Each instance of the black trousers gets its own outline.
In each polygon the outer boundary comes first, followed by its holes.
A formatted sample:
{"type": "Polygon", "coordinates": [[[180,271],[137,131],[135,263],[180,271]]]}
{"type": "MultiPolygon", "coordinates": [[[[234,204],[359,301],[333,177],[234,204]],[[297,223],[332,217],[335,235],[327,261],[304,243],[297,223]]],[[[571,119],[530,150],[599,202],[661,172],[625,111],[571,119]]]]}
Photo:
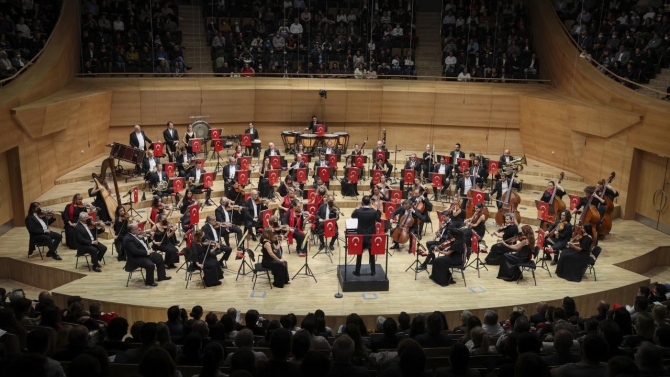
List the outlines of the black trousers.
{"type": "Polygon", "coordinates": [[[219,251],[222,252],[222,256],[219,262],[227,261],[229,258],[232,252],[232,248],[231,248],[228,246],[224,245],[220,245],[219,251]]]}
{"type": "Polygon", "coordinates": [[[82,256],[86,254],[90,254],[91,259],[91,263],[94,267],[96,266],[100,266],[99,262],[103,257],[107,250],[107,247],[101,243],[96,244],[98,245],[79,246],[77,253],[78,256],[82,256]]]}
{"type": "Polygon", "coordinates": [[[423,263],[422,263],[424,267],[427,265],[436,258],[435,256],[434,249],[442,243],[441,241],[430,241],[426,242],[426,247],[429,251],[429,252],[423,263]]]}
{"type": "Polygon", "coordinates": [[[561,251],[567,247],[568,240],[559,240],[556,238],[549,238],[548,241],[552,244],[551,246],[554,252],[554,256],[553,260],[557,262],[561,251]]]}
{"type": "Polygon", "coordinates": [[[223,270],[220,265],[215,258],[211,258],[207,257],[203,265],[203,279],[206,286],[215,286],[223,277],[223,270]]]}
{"type": "Polygon", "coordinates": [[[146,284],[150,285],[154,283],[154,272],[156,269],[159,280],[160,279],[164,278],[166,275],[164,264],[164,260],[161,254],[154,252],[149,255],[145,257],[134,257],[133,262],[138,268],[142,268],[146,270],[145,279],[146,277],[146,284]]]}
{"type": "MultiPolygon", "coordinates": [[[[257,232],[260,228],[261,229],[263,224],[259,216],[259,221],[254,222],[253,219],[247,219],[245,223],[246,229],[249,233],[250,234],[254,236],[256,235],[256,233],[252,233],[251,230],[252,229],[257,232]]],[[[260,217],[260,212],[259,215],[260,217]]]]}
{"type": "MultiPolygon", "coordinates": [[[[375,258],[371,251],[371,235],[364,235],[363,250],[367,250],[369,255],[368,261],[370,265],[370,269],[373,274],[375,271],[375,258]]],[[[355,272],[360,273],[362,258],[362,253],[358,255],[357,254],[355,272]]]]}
{"type": "Polygon", "coordinates": [[[175,264],[179,262],[179,257],[178,250],[176,246],[170,242],[164,241],[158,248],[158,250],[165,253],[164,262],[167,265],[171,267],[175,265],[175,264]]]}
{"type": "MultiPolygon", "coordinates": [[[[443,187],[440,190],[440,194],[443,195],[444,195],[447,189],[449,188],[450,184],[447,180],[443,178],[443,182],[442,183],[443,187]]],[[[437,196],[437,193],[438,189],[434,187],[433,190],[434,195],[437,196]]]]}
{"type": "Polygon", "coordinates": [[[274,279],[273,286],[280,288],[283,288],[284,284],[288,283],[289,281],[287,262],[281,262],[273,259],[267,261],[264,259],[262,263],[263,267],[271,269],[274,279]]]}
{"type": "Polygon", "coordinates": [[[304,248],[302,245],[304,241],[306,235],[296,230],[293,233],[293,238],[296,243],[296,250],[300,253],[306,253],[307,248],[307,244],[305,244],[304,248]]]}
{"type": "MultiPolygon", "coordinates": [[[[57,253],[57,249],[62,240],[62,234],[51,231],[48,233],[41,234],[39,235],[35,235],[31,236],[31,239],[35,246],[36,245],[45,245],[48,247],[48,251],[47,255],[49,256],[53,255],[57,253]]],[[[32,249],[34,250],[34,245],[32,249]]]]}
{"type": "Polygon", "coordinates": [[[116,239],[114,240],[114,244],[118,254],[117,259],[120,261],[125,261],[126,259],[126,255],[125,250],[123,247],[122,241],[123,241],[125,234],[121,235],[118,235],[116,239]]]}
{"type": "Polygon", "coordinates": [[[69,226],[69,224],[65,223],[64,228],[66,239],[66,245],[67,245],[69,249],[74,249],[76,250],[78,245],[77,244],[75,236],[75,231],[74,227],[69,226]]]}
{"type": "Polygon", "coordinates": [[[207,201],[210,200],[212,189],[210,188],[197,187],[191,186],[191,191],[195,194],[207,193],[206,194],[206,199],[207,201]]]}
{"type": "MultiPolygon", "coordinates": [[[[221,233],[221,237],[224,241],[227,246],[230,246],[230,240],[229,242],[230,234],[232,233],[236,234],[236,241],[237,239],[236,246],[242,238],[242,231],[239,227],[235,226],[231,226],[228,230],[223,230],[221,233]]],[[[245,245],[240,246],[243,248],[244,246],[245,245]]]]}

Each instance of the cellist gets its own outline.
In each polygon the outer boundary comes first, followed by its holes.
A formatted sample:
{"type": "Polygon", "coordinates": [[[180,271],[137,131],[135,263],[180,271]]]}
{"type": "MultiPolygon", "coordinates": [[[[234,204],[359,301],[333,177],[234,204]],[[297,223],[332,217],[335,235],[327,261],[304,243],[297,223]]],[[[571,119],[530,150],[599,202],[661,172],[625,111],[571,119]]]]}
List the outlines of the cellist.
{"type": "MultiPolygon", "coordinates": [[[[405,200],[403,205],[394,211],[392,215],[391,222],[397,224],[397,226],[391,233],[393,234],[398,227],[402,227],[403,224],[413,223],[408,228],[409,234],[413,234],[420,238],[419,227],[419,221],[425,221],[425,216],[413,207],[413,202],[409,200],[405,200]]],[[[399,243],[394,240],[394,245],[389,249],[399,249],[400,247],[399,243]]],[[[411,253],[411,248],[409,248],[407,253],[411,253]]]]}
{"type": "Polygon", "coordinates": [[[504,203],[502,199],[508,192],[512,188],[519,190],[520,186],[518,182],[514,182],[510,183],[507,176],[505,175],[496,174],[496,179],[497,181],[493,189],[490,193],[491,198],[496,193],[496,204],[499,211],[502,207],[504,203]]]}

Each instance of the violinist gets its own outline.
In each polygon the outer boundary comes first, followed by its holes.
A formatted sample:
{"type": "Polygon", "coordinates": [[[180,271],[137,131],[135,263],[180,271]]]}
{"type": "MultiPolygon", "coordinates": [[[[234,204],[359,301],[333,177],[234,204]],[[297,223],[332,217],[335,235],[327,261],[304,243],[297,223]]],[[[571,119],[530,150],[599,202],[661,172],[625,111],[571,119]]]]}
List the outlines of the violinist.
{"type": "Polygon", "coordinates": [[[295,180],[293,176],[289,175],[288,175],[283,179],[285,180],[281,181],[278,189],[277,192],[281,197],[286,197],[290,191],[290,190],[294,190],[298,189],[299,190],[301,185],[298,184],[295,180]]]}
{"type": "Polygon", "coordinates": [[[463,229],[464,240],[467,242],[471,241],[473,231],[478,235],[481,241],[485,235],[486,229],[486,216],[484,213],[484,207],[483,203],[477,203],[472,218],[465,220],[464,225],[465,229],[463,229]]]}
{"type": "MultiPolygon", "coordinates": [[[[318,168],[323,167],[328,167],[329,169],[329,176],[333,175],[332,174],[332,168],[331,170],[325,154],[320,154],[317,161],[315,161],[313,168],[314,176],[312,177],[316,180],[321,178],[318,174],[318,168]]],[[[327,182],[325,186],[328,186],[327,182]]]]}
{"type": "Polygon", "coordinates": [[[470,175],[470,171],[466,169],[463,173],[463,177],[459,178],[457,182],[456,188],[455,195],[461,198],[461,207],[466,208],[468,201],[467,195],[469,191],[475,188],[475,184],[476,182],[474,177],[470,175]]]}
{"type": "Polygon", "coordinates": [[[496,234],[498,238],[498,242],[492,246],[485,260],[486,264],[493,265],[500,265],[503,260],[502,256],[506,253],[514,251],[510,246],[509,242],[514,242],[519,232],[515,217],[511,212],[504,215],[505,224],[497,230],[494,234],[496,234]]]}
{"type": "Polygon", "coordinates": [[[422,183],[421,179],[419,178],[415,178],[413,183],[411,187],[407,190],[411,193],[415,193],[413,192],[418,191],[420,195],[425,196],[427,199],[427,192],[426,188],[422,183]]]}
{"type": "Polygon", "coordinates": [[[568,244],[568,248],[564,249],[559,260],[556,271],[557,276],[566,280],[576,282],[580,282],[588,266],[591,255],[592,246],[591,223],[587,223],[580,227],[575,231],[575,235],[568,244]]]}
{"type": "Polygon", "coordinates": [[[195,156],[189,154],[186,147],[181,147],[178,152],[176,159],[177,168],[179,172],[179,176],[186,177],[189,172],[191,168],[190,163],[195,156]]]}
{"type": "MultiPolygon", "coordinates": [[[[446,162],[446,158],[444,156],[440,156],[439,164],[433,165],[433,173],[442,174],[442,187],[440,193],[441,196],[445,195],[445,193],[448,188],[450,184],[450,181],[452,177],[452,166],[446,162]]],[[[433,186],[433,192],[435,196],[436,201],[438,197],[437,192],[437,188],[433,186]]]]}
{"type": "MultiPolygon", "coordinates": [[[[424,214],[414,208],[412,200],[405,200],[401,206],[393,212],[392,216],[391,223],[397,224],[397,228],[404,225],[400,222],[404,217],[407,221],[405,222],[408,223],[410,218],[414,220],[412,224],[409,229],[409,233],[414,235],[420,239],[421,237],[419,231],[419,221],[424,222],[425,218],[424,214]]],[[[389,249],[399,249],[400,247],[399,243],[394,241],[393,246],[389,249]]],[[[411,253],[411,248],[409,248],[407,253],[411,253]]]]}
{"type": "Polygon", "coordinates": [[[223,169],[224,190],[228,190],[228,189],[232,182],[236,180],[236,172],[240,170],[240,166],[236,164],[236,158],[232,156],[228,158],[228,163],[223,169]]]}
{"type": "MultiPolygon", "coordinates": [[[[269,224],[272,228],[273,232],[278,238],[279,241],[286,238],[289,231],[289,226],[283,226],[280,221],[280,217],[276,215],[272,215],[269,219],[269,224]]],[[[283,254],[280,246],[280,258],[282,254],[283,254]]]]}
{"type": "Polygon", "coordinates": [[[262,199],[260,198],[257,190],[251,190],[251,197],[247,200],[245,205],[246,209],[246,231],[251,235],[254,242],[257,242],[256,235],[263,226],[263,222],[261,216],[263,211],[267,209],[267,199],[262,199]]]}
{"type": "Polygon", "coordinates": [[[152,247],[157,250],[165,253],[164,260],[167,269],[175,268],[175,263],[179,263],[179,257],[178,250],[176,246],[176,239],[175,234],[176,230],[176,226],[171,224],[164,215],[160,214],[156,217],[156,221],[151,230],[154,235],[153,238],[153,243],[152,247]]]}
{"type": "Polygon", "coordinates": [[[238,159],[245,156],[245,152],[242,150],[242,146],[239,144],[237,144],[236,148],[235,146],[235,151],[232,157],[237,160],[238,159]]]}
{"type": "Polygon", "coordinates": [[[66,205],[61,215],[63,221],[66,240],[66,245],[71,249],[77,249],[77,246],[74,229],[77,224],[80,214],[87,211],[91,206],[84,203],[81,194],[77,193],[72,197],[72,202],[66,205]]]}
{"type": "Polygon", "coordinates": [[[380,210],[378,211],[383,211],[383,206],[382,202],[388,202],[391,200],[383,194],[382,194],[380,189],[379,186],[375,185],[376,186],[373,186],[370,198],[370,205],[375,209],[380,210]]]}
{"type": "Polygon", "coordinates": [[[126,261],[126,253],[122,246],[124,238],[128,233],[128,229],[130,217],[123,206],[118,206],[115,212],[114,222],[112,227],[114,235],[114,242],[117,252],[117,261],[126,261]]]}
{"type": "Polygon", "coordinates": [[[190,262],[203,271],[203,280],[206,287],[218,286],[222,284],[221,280],[224,278],[223,270],[216,258],[217,251],[212,247],[212,243],[205,244],[204,237],[202,232],[196,232],[193,237],[193,241],[190,248],[190,262]]]}
{"type": "Polygon", "coordinates": [[[99,262],[103,257],[107,249],[107,247],[98,241],[97,234],[104,232],[104,225],[100,222],[94,223],[87,212],[81,212],[79,215],[79,220],[74,229],[77,246],[77,255],[82,256],[86,254],[90,254],[94,272],[102,272],[99,262]]]}
{"type": "Polygon", "coordinates": [[[433,261],[432,273],[429,278],[439,285],[444,287],[455,283],[449,268],[464,265],[464,258],[466,251],[463,236],[460,230],[451,228],[449,231],[449,236],[448,240],[433,250],[437,253],[442,255],[433,261]]]}
{"type": "MultiPolygon", "coordinates": [[[[432,262],[435,258],[435,249],[442,244],[448,240],[449,236],[449,230],[451,227],[449,221],[444,221],[441,226],[435,234],[434,240],[426,242],[426,247],[429,253],[422,264],[418,266],[417,270],[422,271],[427,269],[427,265],[432,264],[432,262]]],[[[444,211],[444,215],[446,216],[448,211],[444,211]]]]}
{"type": "MultiPolygon", "coordinates": [[[[379,210],[376,210],[370,207],[370,197],[367,196],[363,196],[361,204],[353,211],[351,217],[358,219],[358,224],[356,233],[363,236],[363,242],[362,249],[367,249],[369,252],[369,262],[372,277],[376,274],[375,261],[374,255],[370,252],[371,246],[371,237],[376,231],[376,223],[381,221],[381,215],[379,210]]],[[[362,253],[357,256],[355,271],[352,273],[357,276],[360,276],[362,257],[362,253]]]]}
{"type": "Polygon", "coordinates": [[[295,189],[291,187],[287,189],[286,194],[282,198],[278,206],[279,212],[280,217],[283,217],[288,210],[290,210],[291,204],[295,199],[296,201],[296,196],[295,189]]]}
{"type": "MultiPolygon", "coordinates": [[[[222,197],[220,200],[220,206],[215,211],[215,217],[217,222],[223,224],[219,228],[220,232],[220,236],[224,241],[227,246],[230,246],[229,237],[231,232],[232,233],[236,234],[237,245],[242,240],[242,230],[238,226],[233,224],[233,203],[227,197],[222,197]]],[[[244,250],[243,246],[239,246],[236,250],[240,251],[244,250]]]]}
{"type": "Polygon", "coordinates": [[[457,228],[461,228],[464,224],[466,212],[462,208],[460,204],[460,199],[456,196],[452,199],[452,203],[450,207],[447,212],[449,217],[449,221],[452,227],[457,228]]]}
{"type": "MultiPolygon", "coordinates": [[[[292,244],[295,238],[297,251],[300,257],[307,255],[307,244],[303,245],[305,237],[304,229],[306,220],[302,210],[302,205],[300,201],[294,199],[290,210],[286,212],[286,213],[282,219],[282,223],[289,226],[288,241],[289,245],[292,244]]],[[[309,215],[306,211],[305,214],[309,215]]]]}
{"type": "Polygon", "coordinates": [[[274,276],[273,286],[277,288],[283,288],[285,284],[290,284],[288,273],[287,263],[279,254],[279,246],[277,242],[277,236],[274,234],[272,229],[268,227],[269,228],[264,229],[261,240],[263,258],[262,263],[263,267],[271,269],[274,276]]]}
{"type": "Polygon", "coordinates": [[[154,281],[154,270],[157,270],[158,281],[170,280],[171,276],[166,276],[163,258],[158,252],[151,252],[147,244],[142,236],[142,232],[136,223],[128,226],[128,234],[124,239],[122,244],[127,256],[126,269],[131,271],[137,268],[142,268],[146,270],[145,283],[148,286],[158,286],[154,281]]]}
{"type": "Polygon", "coordinates": [[[430,213],[433,209],[433,206],[427,196],[427,192],[420,183],[420,179],[417,178],[410,198],[409,199],[414,207],[420,212],[424,214],[424,220],[421,221],[419,225],[419,236],[423,233],[423,229],[425,224],[433,222],[430,217],[430,213]]]}
{"type": "Polygon", "coordinates": [[[56,220],[53,212],[45,211],[41,209],[40,203],[36,202],[32,202],[28,210],[28,215],[25,220],[25,225],[29,233],[29,256],[33,253],[36,245],[45,245],[48,249],[46,256],[58,260],[63,260],[57,253],[57,249],[62,240],[61,234],[49,230],[48,226],[56,220]]]}
{"type": "Polygon", "coordinates": [[[375,186],[379,189],[379,193],[383,195],[384,196],[388,197],[392,188],[389,184],[385,175],[381,175],[379,178],[379,182],[375,185],[371,180],[370,186],[371,192],[375,186]]]}
{"type": "MultiPolygon", "coordinates": [[[[110,215],[100,187],[96,183],[93,187],[88,190],[89,197],[94,197],[92,205],[98,208],[96,215],[99,220],[104,221],[111,221],[110,215]]],[[[107,184],[107,181],[103,181],[102,185],[103,184],[109,192],[109,188],[107,184]]]]}
{"type": "Polygon", "coordinates": [[[519,242],[508,247],[515,252],[503,255],[503,259],[500,266],[497,278],[507,281],[514,281],[522,279],[522,272],[518,265],[529,261],[533,258],[533,254],[535,247],[535,241],[533,229],[530,225],[524,225],[522,228],[522,235],[518,238],[519,242]]]}
{"type": "Polygon", "coordinates": [[[182,199],[177,205],[177,207],[180,213],[180,221],[182,228],[185,232],[189,231],[193,227],[190,223],[190,216],[189,207],[193,205],[198,203],[196,199],[193,197],[193,193],[187,188],[182,199]]]}
{"type": "Polygon", "coordinates": [[[376,164],[373,168],[373,170],[384,170],[384,166],[387,168],[386,175],[387,179],[390,178],[391,174],[393,170],[393,165],[388,161],[388,157],[389,153],[382,141],[377,141],[377,145],[373,152],[373,157],[375,154],[375,152],[385,152],[385,159],[380,159],[382,158],[377,159],[376,164]]]}
{"type": "MultiPolygon", "coordinates": [[[[551,265],[557,265],[561,251],[565,249],[573,234],[573,229],[571,222],[572,215],[570,211],[565,210],[560,213],[560,221],[554,224],[547,230],[546,237],[547,244],[550,245],[554,255],[551,265]]],[[[545,259],[550,257],[545,255],[545,259]]]]}
{"type": "Polygon", "coordinates": [[[233,249],[228,246],[220,244],[221,238],[219,235],[219,229],[221,224],[217,222],[215,216],[210,214],[206,218],[206,224],[201,228],[204,236],[204,240],[208,240],[212,242],[210,247],[218,253],[223,252],[223,256],[219,261],[219,265],[223,266],[225,261],[227,261],[233,249]]]}
{"type": "Polygon", "coordinates": [[[152,226],[156,223],[156,219],[158,215],[163,213],[163,212],[166,207],[163,203],[161,198],[158,196],[154,196],[152,202],[151,208],[149,214],[148,220],[149,222],[152,226]]]}
{"type": "MultiPolygon", "coordinates": [[[[412,154],[409,159],[405,164],[403,171],[408,170],[413,170],[415,173],[415,179],[419,177],[421,173],[422,167],[422,166],[421,162],[417,159],[417,155],[416,154],[412,154]]],[[[405,183],[404,178],[402,178],[400,180],[400,190],[403,191],[405,183]]],[[[404,173],[403,172],[403,177],[404,177],[404,173]]]]}
{"type": "Polygon", "coordinates": [[[510,183],[510,179],[505,175],[496,174],[495,177],[497,181],[493,189],[490,193],[490,197],[493,197],[495,193],[496,203],[499,211],[502,207],[505,201],[501,199],[506,196],[509,190],[514,189],[520,190],[520,186],[518,182],[514,181],[510,183]]]}
{"type": "Polygon", "coordinates": [[[191,183],[190,189],[195,194],[200,194],[204,192],[206,193],[205,205],[214,205],[210,198],[211,197],[212,187],[206,188],[205,189],[204,185],[196,185],[196,183],[202,183],[203,176],[206,172],[202,167],[201,160],[196,160],[194,168],[189,172],[188,179],[191,183]]]}
{"type": "Polygon", "coordinates": [[[339,232],[337,224],[337,220],[339,220],[340,214],[339,208],[334,205],[334,196],[330,194],[326,196],[326,199],[325,203],[321,204],[318,209],[316,215],[318,220],[318,224],[316,228],[316,233],[319,237],[320,245],[319,250],[325,249],[325,245],[324,232],[325,234],[324,222],[327,220],[335,219],[335,236],[331,237],[329,248],[332,252],[334,249],[334,245],[339,236],[339,232]]]}
{"type": "Polygon", "coordinates": [[[231,186],[226,190],[225,196],[232,201],[236,205],[241,205],[244,203],[245,191],[244,186],[240,185],[238,181],[233,181],[231,186]]]}

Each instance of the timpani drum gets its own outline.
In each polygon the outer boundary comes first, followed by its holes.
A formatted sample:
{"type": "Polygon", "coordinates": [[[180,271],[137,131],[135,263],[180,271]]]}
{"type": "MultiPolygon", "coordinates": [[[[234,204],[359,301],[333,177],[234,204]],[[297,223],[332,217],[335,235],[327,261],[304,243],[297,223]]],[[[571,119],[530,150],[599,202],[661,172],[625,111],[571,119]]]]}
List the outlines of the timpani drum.
{"type": "Polygon", "coordinates": [[[259,155],[262,143],[260,139],[256,139],[252,141],[252,156],[255,157],[259,157],[259,155]]]}
{"type": "Polygon", "coordinates": [[[298,136],[299,135],[297,132],[289,131],[282,131],[281,137],[285,148],[285,152],[289,152],[295,149],[296,147],[298,136]]]}
{"type": "Polygon", "coordinates": [[[299,136],[299,142],[303,147],[305,153],[310,153],[314,150],[317,145],[317,143],[318,139],[316,134],[303,134],[299,136]]]}
{"type": "Polygon", "coordinates": [[[346,154],[348,147],[349,136],[348,132],[336,132],[333,134],[337,135],[338,139],[337,143],[337,147],[341,154],[346,154]]]}
{"type": "Polygon", "coordinates": [[[333,148],[336,148],[338,143],[338,136],[335,134],[325,134],[323,138],[323,143],[322,147],[325,149],[328,142],[331,142],[333,148]]]}

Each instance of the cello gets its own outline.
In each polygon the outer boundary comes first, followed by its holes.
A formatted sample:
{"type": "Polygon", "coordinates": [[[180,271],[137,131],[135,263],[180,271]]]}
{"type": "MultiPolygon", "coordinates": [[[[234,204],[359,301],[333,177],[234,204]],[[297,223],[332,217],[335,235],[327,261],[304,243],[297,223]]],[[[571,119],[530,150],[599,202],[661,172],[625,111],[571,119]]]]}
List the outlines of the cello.
{"type": "Polygon", "coordinates": [[[551,197],[548,203],[553,210],[553,214],[551,214],[551,222],[554,223],[560,219],[560,213],[566,209],[566,205],[560,197],[556,199],[556,192],[557,190],[556,185],[560,185],[560,184],[564,178],[564,172],[561,172],[558,180],[555,186],[551,197]]]}
{"type": "Polygon", "coordinates": [[[392,234],[392,240],[400,244],[407,243],[410,237],[410,230],[414,223],[414,219],[410,210],[404,214],[400,219],[397,226],[394,230],[392,234]]]}
{"type": "Polygon", "coordinates": [[[518,206],[521,201],[520,197],[516,191],[513,187],[513,183],[516,176],[516,170],[514,170],[511,178],[509,181],[509,187],[507,193],[503,196],[502,205],[497,212],[495,218],[496,224],[500,226],[504,225],[504,216],[509,213],[513,213],[515,217],[517,225],[521,222],[521,217],[518,211],[518,206]]]}
{"type": "Polygon", "coordinates": [[[604,199],[605,203],[606,209],[602,217],[598,231],[598,236],[604,236],[610,233],[612,228],[612,220],[611,215],[613,211],[614,207],[613,202],[609,196],[605,195],[605,193],[607,190],[607,186],[612,182],[615,177],[615,172],[612,172],[610,177],[608,178],[606,182],[604,180],[600,182],[602,188],[599,194],[597,190],[596,193],[601,199],[604,199]]]}

